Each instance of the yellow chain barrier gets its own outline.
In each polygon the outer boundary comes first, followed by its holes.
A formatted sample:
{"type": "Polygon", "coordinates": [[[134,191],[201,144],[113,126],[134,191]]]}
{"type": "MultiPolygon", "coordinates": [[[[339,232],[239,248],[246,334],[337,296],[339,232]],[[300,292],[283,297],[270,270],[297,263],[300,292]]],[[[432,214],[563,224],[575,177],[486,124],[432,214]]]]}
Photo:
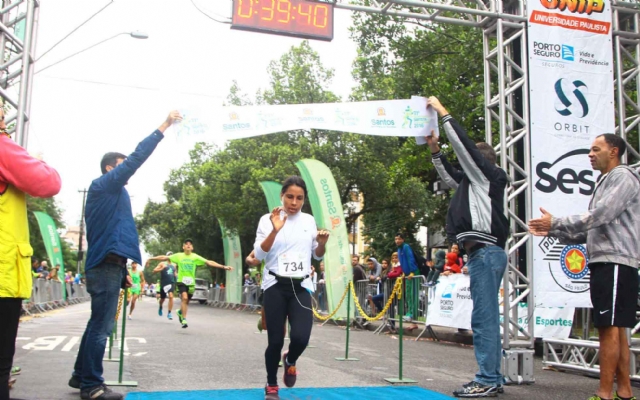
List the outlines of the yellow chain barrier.
{"type": "Polygon", "coordinates": [[[391,305],[394,298],[397,295],[400,300],[402,292],[402,278],[398,278],[396,281],[391,294],[384,308],[374,317],[370,317],[365,313],[360,304],[354,288],[353,282],[350,282],[350,286],[351,290],[355,303],[356,307],[363,318],[369,321],[375,321],[383,318],[386,313],[391,305]]]}
{"type": "Polygon", "coordinates": [[[124,290],[121,290],[120,293],[118,303],[117,312],[115,318],[116,322],[118,320],[121,310],[123,303],[124,294],[124,290]]]}
{"type": "Polygon", "coordinates": [[[346,287],[342,297],[339,303],[335,309],[335,310],[325,317],[319,314],[316,309],[312,307],[314,316],[318,319],[322,321],[326,321],[334,316],[336,313],[340,308],[346,296],[348,291],[351,284],[351,282],[350,281],[348,286],[346,287]]]}
{"type": "Polygon", "coordinates": [[[314,316],[321,321],[325,321],[333,317],[341,307],[348,291],[351,290],[356,306],[360,314],[368,321],[375,321],[381,319],[386,313],[390,307],[396,295],[398,299],[402,298],[402,278],[398,278],[395,283],[391,294],[384,308],[376,316],[370,317],[366,314],[359,303],[352,280],[349,282],[338,305],[329,315],[325,316],[320,315],[315,308],[312,308],[314,316]]]}

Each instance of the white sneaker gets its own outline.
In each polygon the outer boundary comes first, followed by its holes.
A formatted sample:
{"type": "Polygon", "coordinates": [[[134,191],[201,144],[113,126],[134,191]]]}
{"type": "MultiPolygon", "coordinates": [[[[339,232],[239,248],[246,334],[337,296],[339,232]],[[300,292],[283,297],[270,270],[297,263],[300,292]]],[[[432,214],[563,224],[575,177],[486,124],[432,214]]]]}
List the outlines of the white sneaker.
{"type": "Polygon", "coordinates": [[[132,318],[130,314],[128,317],[128,320],[132,320],[132,318]]]}

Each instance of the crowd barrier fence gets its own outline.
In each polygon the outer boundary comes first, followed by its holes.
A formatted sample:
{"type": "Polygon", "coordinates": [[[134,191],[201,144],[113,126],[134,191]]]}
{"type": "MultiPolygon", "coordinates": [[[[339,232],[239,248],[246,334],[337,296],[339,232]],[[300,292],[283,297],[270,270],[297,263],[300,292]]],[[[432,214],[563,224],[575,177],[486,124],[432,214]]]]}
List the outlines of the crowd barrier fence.
{"type": "Polygon", "coordinates": [[[88,301],[90,297],[87,292],[84,284],[79,284],[68,282],[63,282],[38,278],[34,278],[31,297],[23,302],[23,309],[26,314],[40,313],[52,310],[72,304],[88,301]],[[66,290],[66,301],[63,295],[63,286],[66,290]]]}

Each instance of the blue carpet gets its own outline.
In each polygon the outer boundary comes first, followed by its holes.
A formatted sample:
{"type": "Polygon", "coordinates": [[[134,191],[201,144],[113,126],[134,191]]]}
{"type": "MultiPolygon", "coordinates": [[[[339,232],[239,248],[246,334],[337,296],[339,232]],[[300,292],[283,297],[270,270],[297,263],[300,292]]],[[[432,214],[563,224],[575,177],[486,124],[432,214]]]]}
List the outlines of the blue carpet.
{"type": "MultiPolygon", "coordinates": [[[[352,387],[330,388],[310,388],[280,389],[280,400],[333,400],[346,399],[369,400],[391,399],[396,400],[447,400],[452,398],[445,395],[414,386],[383,386],[379,387],[352,387]]],[[[232,389],[228,390],[175,391],[171,392],[146,392],[130,393],[126,396],[126,400],[189,400],[193,399],[212,400],[255,400],[264,399],[264,389],[232,389]]]]}

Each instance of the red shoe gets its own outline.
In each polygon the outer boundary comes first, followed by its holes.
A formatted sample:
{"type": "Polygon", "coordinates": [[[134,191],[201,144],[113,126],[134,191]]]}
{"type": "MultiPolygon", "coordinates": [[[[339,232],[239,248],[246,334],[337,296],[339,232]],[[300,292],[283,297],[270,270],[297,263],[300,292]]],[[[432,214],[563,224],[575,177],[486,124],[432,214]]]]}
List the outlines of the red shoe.
{"type": "Polygon", "coordinates": [[[284,373],[283,380],[286,386],[290,388],[294,386],[296,382],[297,373],[295,365],[291,365],[287,363],[286,359],[288,352],[284,352],[282,357],[282,361],[284,368],[284,373]]]}
{"type": "Polygon", "coordinates": [[[278,392],[279,392],[279,388],[276,384],[276,386],[271,386],[267,385],[265,388],[265,400],[279,400],[280,398],[278,392]]]}

